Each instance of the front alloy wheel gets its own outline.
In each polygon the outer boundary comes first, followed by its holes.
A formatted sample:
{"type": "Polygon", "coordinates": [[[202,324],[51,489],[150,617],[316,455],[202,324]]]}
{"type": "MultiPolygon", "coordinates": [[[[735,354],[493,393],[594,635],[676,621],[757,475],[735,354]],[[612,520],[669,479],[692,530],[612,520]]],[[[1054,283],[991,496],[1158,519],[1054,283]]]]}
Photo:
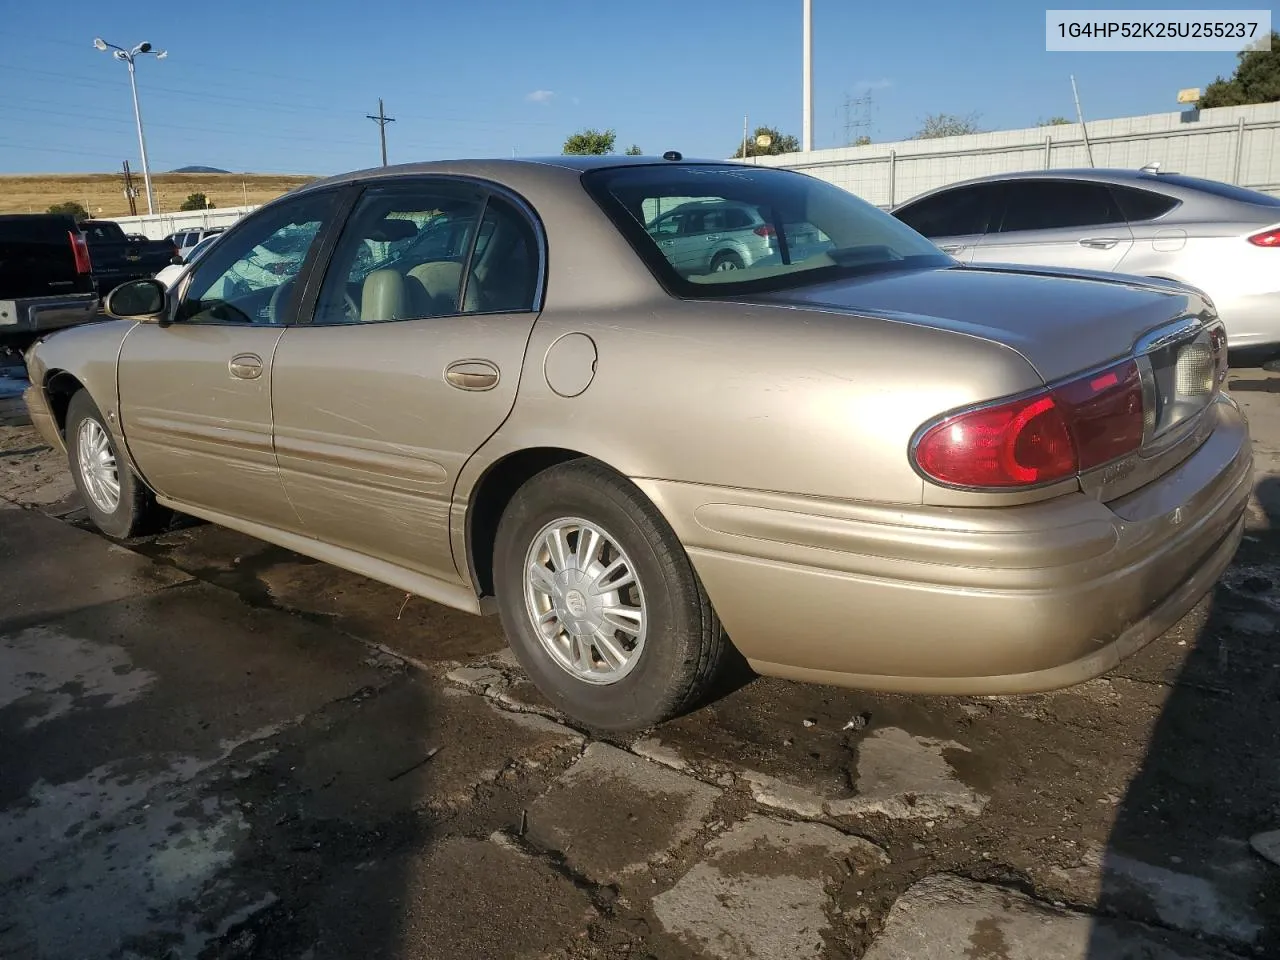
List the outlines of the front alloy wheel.
{"type": "Polygon", "coordinates": [[[118,509],[120,501],[120,482],[117,461],[108,435],[102,425],[93,417],[87,417],[80,422],[77,432],[77,460],[84,489],[91,502],[105,514],[113,514],[118,509]]]}

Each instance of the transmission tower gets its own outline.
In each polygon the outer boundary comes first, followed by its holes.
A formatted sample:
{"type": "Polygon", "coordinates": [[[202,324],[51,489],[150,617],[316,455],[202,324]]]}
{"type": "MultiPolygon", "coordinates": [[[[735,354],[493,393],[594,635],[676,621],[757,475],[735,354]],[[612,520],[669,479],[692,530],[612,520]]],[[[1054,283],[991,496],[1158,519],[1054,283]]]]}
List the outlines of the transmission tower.
{"type": "Polygon", "coordinates": [[[872,93],[868,92],[858,97],[852,97],[846,94],[844,100],[844,140],[846,144],[854,144],[859,137],[869,135],[872,124],[872,115],[874,106],[872,93]]]}

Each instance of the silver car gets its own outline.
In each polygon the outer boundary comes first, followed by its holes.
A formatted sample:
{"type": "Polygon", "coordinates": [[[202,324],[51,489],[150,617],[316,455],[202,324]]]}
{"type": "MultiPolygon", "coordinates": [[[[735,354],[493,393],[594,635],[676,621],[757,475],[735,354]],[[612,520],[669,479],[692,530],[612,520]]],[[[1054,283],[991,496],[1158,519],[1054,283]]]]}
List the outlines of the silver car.
{"type": "Polygon", "coordinates": [[[996,175],[955,184],[918,196],[893,210],[894,214],[964,264],[1009,263],[1096,270],[1189,283],[1210,296],[1226,326],[1231,350],[1262,348],[1268,353],[1280,353],[1280,198],[1223,183],[1148,168],[1140,171],[1100,169],[1041,171],[996,175]]]}
{"type": "Polygon", "coordinates": [[[775,228],[767,222],[756,207],[739,202],[694,200],[680,205],[655,217],[647,226],[647,232],[657,243],[665,256],[682,275],[745,269],[775,254],[775,228]]]}

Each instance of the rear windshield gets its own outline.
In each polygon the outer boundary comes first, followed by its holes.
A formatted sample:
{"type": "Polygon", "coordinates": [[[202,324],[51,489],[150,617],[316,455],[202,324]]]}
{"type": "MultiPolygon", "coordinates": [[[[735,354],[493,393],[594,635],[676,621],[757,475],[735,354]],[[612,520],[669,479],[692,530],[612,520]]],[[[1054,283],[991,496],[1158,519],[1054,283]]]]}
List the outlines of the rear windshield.
{"type": "Polygon", "coordinates": [[[51,217],[26,217],[0,218],[0,241],[9,242],[55,242],[68,243],[68,232],[74,228],[71,218],[51,217]]]}
{"type": "Polygon", "coordinates": [[[1230,200],[1264,206],[1280,207],[1280,198],[1245,188],[1221,182],[1179,174],[1156,174],[1157,181],[1212,194],[1230,200]]]}
{"type": "Polygon", "coordinates": [[[930,241],[890,215],[831,184],[793,172],[742,164],[704,165],[665,164],[601,169],[584,174],[583,183],[666,287],[680,297],[707,297],[773,290],[826,281],[860,273],[952,264],[930,241]]]}

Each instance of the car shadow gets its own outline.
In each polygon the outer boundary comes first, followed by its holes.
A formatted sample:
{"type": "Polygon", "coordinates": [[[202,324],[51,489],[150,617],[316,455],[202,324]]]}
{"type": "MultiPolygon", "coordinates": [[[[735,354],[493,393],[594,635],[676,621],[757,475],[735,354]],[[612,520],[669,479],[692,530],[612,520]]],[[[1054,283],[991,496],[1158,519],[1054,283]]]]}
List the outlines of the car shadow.
{"type": "MultiPolygon", "coordinates": [[[[1099,915],[1132,918],[1202,942],[1192,955],[1199,956],[1208,945],[1265,956],[1280,956],[1280,867],[1251,849],[1251,837],[1280,827],[1280,478],[1266,476],[1257,484],[1244,539],[1231,566],[1210,595],[1174,629],[1115,670],[1114,675],[1155,686],[1164,696],[1141,766],[1118,803],[1101,863],[1099,915]]],[[[1087,956],[1093,960],[1148,956],[1119,949],[1114,925],[1095,923],[1087,956]]]]}

